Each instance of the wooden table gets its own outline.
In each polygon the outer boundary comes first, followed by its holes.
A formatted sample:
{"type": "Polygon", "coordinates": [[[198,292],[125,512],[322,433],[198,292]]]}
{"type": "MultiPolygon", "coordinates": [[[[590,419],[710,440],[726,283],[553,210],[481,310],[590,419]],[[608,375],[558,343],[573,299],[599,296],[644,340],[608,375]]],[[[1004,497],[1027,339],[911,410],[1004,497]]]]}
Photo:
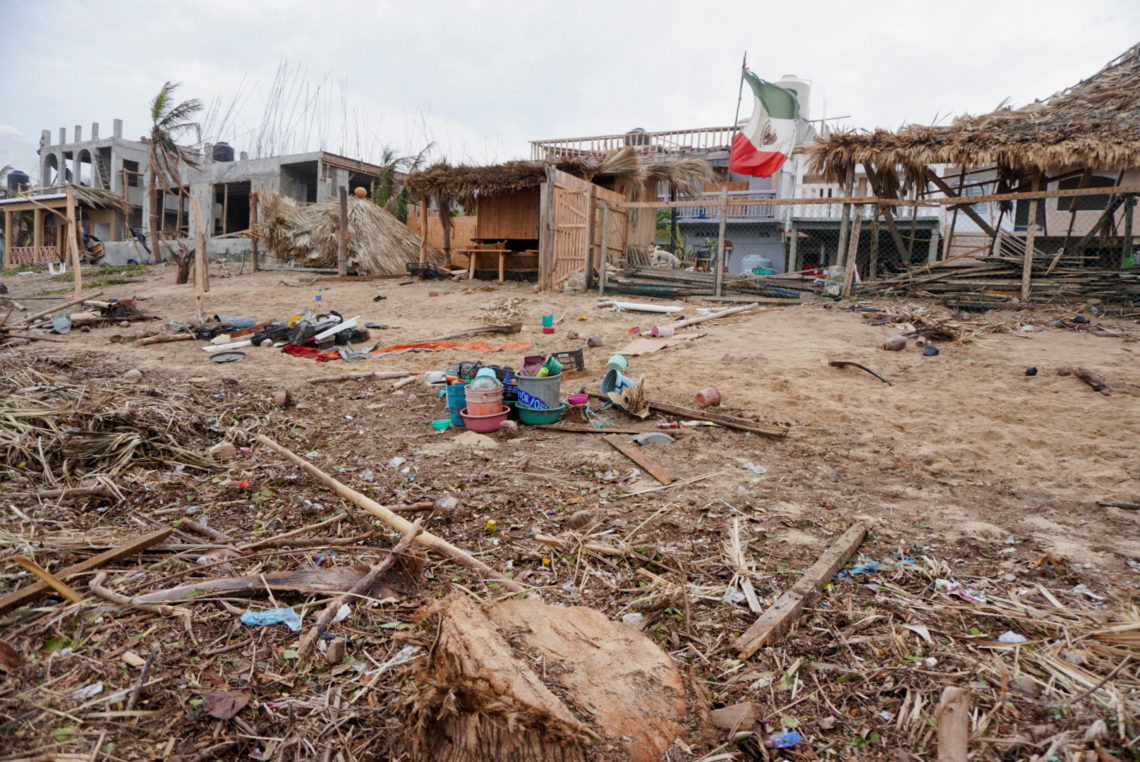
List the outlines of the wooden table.
{"type": "Polygon", "coordinates": [[[507,255],[512,253],[512,251],[504,248],[466,248],[468,249],[458,249],[458,253],[465,254],[469,257],[468,270],[468,276],[470,280],[474,280],[477,263],[478,255],[483,254],[498,254],[498,282],[505,282],[505,264],[507,255]]]}

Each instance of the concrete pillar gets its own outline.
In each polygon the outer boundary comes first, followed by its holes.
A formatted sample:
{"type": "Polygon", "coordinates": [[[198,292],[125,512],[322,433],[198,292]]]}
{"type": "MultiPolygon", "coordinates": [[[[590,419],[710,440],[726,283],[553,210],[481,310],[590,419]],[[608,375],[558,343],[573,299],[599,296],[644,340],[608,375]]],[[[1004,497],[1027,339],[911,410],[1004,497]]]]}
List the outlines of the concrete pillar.
{"type": "Polygon", "coordinates": [[[113,137],[120,139],[122,138],[123,123],[121,119],[113,119],[113,137]]]}
{"type": "Polygon", "coordinates": [[[41,131],[41,138],[40,142],[43,147],[49,147],[51,144],[51,131],[46,129],[41,131]]]}
{"type": "Polygon", "coordinates": [[[67,136],[65,127],[59,127],[59,144],[63,145],[67,143],[67,136]]]}
{"type": "Polygon", "coordinates": [[[74,125],[74,142],[78,143],[82,142],[82,125],[74,125]]]}
{"type": "Polygon", "coordinates": [[[99,126],[100,126],[98,122],[93,122],[91,128],[91,140],[99,140],[99,126]]]}

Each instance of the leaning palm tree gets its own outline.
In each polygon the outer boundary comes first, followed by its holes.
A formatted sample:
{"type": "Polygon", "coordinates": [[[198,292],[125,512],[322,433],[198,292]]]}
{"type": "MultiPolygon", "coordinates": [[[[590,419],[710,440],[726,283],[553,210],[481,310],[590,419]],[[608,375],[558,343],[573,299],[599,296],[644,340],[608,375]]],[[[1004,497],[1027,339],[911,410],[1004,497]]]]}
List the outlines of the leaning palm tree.
{"type": "Polygon", "coordinates": [[[379,165],[380,171],[377,184],[374,189],[372,200],[399,219],[402,223],[407,223],[407,204],[410,199],[410,195],[404,184],[407,174],[420,170],[425,162],[428,155],[435,146],[434,141],[429,143],[414,156],[398,157],[395,149],[388,145],[383,148],[379,165]]]}
{"type": "Polygon", "coordinates": [[[149,154],[149,179],[148,190],[151,238],[154,248],[153,254],[156,262],[162,260],[160,245],[161,224],[158,206],[158,195],[160,187],[165,191],[172,187],[178,187],[180,196],[182,186],[179,168],[182,162],[194,168],[199,167],[195,154],[188,148],[177,144],[176,140],[179,135],[190,130],[198,132],[201,126],[192,120],[203,108],[201,101],[195,98],[175,104],[174,91],[181,85],[167,81],[150,103],[151,132],[147,139],[149,154]]]}

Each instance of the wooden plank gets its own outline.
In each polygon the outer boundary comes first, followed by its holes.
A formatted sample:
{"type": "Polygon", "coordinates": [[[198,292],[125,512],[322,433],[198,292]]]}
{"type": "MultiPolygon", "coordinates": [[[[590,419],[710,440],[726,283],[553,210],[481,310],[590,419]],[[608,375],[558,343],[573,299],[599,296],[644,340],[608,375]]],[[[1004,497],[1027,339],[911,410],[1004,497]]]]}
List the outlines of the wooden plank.
{"type": "Polygon", "coordinates": [[[348,205],[346,188],[342,185],[339,189],[339,226],[337,244],[337,271],[339,276],[345,276],[347,272],[348,205]]]}
{"type": "Polygon", "coordinates": [[[937,762],[967,762],[970,724],[970,712],[971,694],[968,688],[949,686],[944,689],[936,713],[938,732],[937,762]]]}
{"type": "MultiPolygon", "coordinates": [[[[550,431],[570,433],[605,434],[613,434],[635,436],[644,433],[655,433],[657,429],[640,430],[617,427],[609,427],[595,428],[588,425],[580,424],[558,423],[560,424],[540,425],[532,427],[550,431]]],[[[685,430],[674,430],[669,432],[670,436],[687,433],[685,430]]],[[[563,371],[564,377],[567,371],[563,371]]]]}
{"type": "Polygon", "coordinates": [[[617,436],[607,436],[604,440],[647,472],[663,485],[667,485],[677,480],[676,475],[641,451],[640,447],[617,436]]]}
{"type": "MultiPolygon", "coordinates": [[[[167,528],[134,538],[117,547],[79,563],[65,568],[55,573],[56,578],[62,580],[100,567],[136,554],[162,542],[172,533],[173,529],[167,528]]],[[[17,607],[38,599],[51,592],[51,587],[41,582],[10,593],[0,599],[0,615],[17,607]]]]}
{"type": "Polygon", "coordinates": [[[1036,233],[1036,217],[1039,203],[1038,199],[1032,199],[1029,203],[1027,226],[1028,233],[1026,239],[1026,252],[1023,258],[1023,264],[1020,288],[1020,298],[1023,303],[1029,300],[1031,290],[1032,272],[1034,256],[1034,245],[1036,233]]]}
{"type": "Polygon", "coordinates": [[[861,524],[855,524],[834,541],[814,565],[743,633],[733,645],[740,657],[746,659],[786,629],[805,607],[834,576],[861,544],[865,535],[865,527],[861,524]]]}
{"type": "Polygon", "coordinates": [[[45,584],[49,586],[69,601],[77,603],[82,601],[82,596],[70,587],[34,562],[26,557],[17,555],[10,559],[38,578],[45,584]]]}
{"type": "Polygon", "coordinates": [[[608,240],[609,232],[609,212],[610,206],[607,204],[602,206],[602,224],[601,239],[599,251],[598,272],[598,295],[604,295],[607,283],[608,240]]]}
{"type": "Polygon", "coordinates": [[[696,420],[708,420],[719,424],[725,427],[775,437],[785,437],[790,429],[786,426],[760,423],[731,416],[724,415],[703,410],[691,409],[666,403],[650,401],[649,405],[652,410],[674,416],[696,420]]]}
{"type": "Polygon", "coordinates": [[[78,239],[77,205],[72,185],[68,185],[66,190],[67,208],[67,218],[66,233],[68,237],[66,251],[71,251],[71,263],[74,270],[73,275],[73,297],[77,299],[82,295],[82,283],[81,264],[78,239]]]}

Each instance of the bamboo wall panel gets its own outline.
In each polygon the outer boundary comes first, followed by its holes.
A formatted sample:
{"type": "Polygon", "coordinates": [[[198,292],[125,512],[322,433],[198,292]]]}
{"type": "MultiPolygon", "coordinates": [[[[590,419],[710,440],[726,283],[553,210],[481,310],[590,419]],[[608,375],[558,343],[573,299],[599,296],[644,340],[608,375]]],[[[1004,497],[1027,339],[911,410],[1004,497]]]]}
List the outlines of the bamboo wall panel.
{"type": "Polygon", "coordinates": [[[571,274],[584,271],[587,263],[589,242],[587,238],[590,213],[590,183],[561,171],[554,171],[553,219],[554,225],[553,258],[551,271],[553,288],[558,288],[571,274]]]}
{"type": "Polygon", "coordinates": [[[478,204],[478,225],[475,237],[486,240],[532,239],[537,240],[539,236],[539,191],[537,187],[504,194],[497,194],[480,198],[478,204]]]}
{"type": "MultiPolygon", "coordinates": [[[[452,265],[456,267],[466,267],[468,256],[456,253],[458,249],[474,247],[478,220],[476,216],[452,217],[451,245],[452,251],[452,265]]],[[[427,241],[428,245],[442,251],[443,247],[443,236],[442,227],[438,214],[434,211],[430,211],[428,217],[428,230],[427,241]]],[[[409,205],[407,227],[417,237],[421,235],[421,214],[418,206],[409,205]]]]}

